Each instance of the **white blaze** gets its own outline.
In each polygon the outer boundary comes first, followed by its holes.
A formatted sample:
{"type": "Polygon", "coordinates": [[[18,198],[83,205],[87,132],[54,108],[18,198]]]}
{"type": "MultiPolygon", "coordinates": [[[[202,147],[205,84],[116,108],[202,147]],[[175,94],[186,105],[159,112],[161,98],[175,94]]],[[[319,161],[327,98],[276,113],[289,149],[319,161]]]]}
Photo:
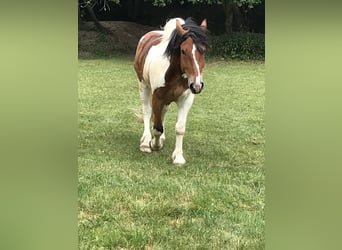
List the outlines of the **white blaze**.
{"type": "Polygon", "coordinates": [[[200,72],[199,65],[196,59],[195,53],[196,49],[196,47],[193,43],[193,46],[192,53],[196,68],[197,72],[196,71],[195,85],[200,85],[201,87],[201,77],[200,72]]]}

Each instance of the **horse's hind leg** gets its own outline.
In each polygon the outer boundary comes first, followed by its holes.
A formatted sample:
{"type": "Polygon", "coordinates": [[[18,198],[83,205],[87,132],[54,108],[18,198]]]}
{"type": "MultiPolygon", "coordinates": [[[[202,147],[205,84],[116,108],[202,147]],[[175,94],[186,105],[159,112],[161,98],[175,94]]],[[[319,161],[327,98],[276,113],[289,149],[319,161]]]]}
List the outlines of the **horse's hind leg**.
{"type": "Polygon", "coordinates": [[[152,138],[150,128],[150,123],[152,111],[151,104],[151,90],[147,85],[142,82],[139,82],[139,89],[142,105],[143,114],[144,128],[143,136],[141,137],[140,144],[140,151],[145,152],[151,152],[150,143],[150,142],[152,138]]]}

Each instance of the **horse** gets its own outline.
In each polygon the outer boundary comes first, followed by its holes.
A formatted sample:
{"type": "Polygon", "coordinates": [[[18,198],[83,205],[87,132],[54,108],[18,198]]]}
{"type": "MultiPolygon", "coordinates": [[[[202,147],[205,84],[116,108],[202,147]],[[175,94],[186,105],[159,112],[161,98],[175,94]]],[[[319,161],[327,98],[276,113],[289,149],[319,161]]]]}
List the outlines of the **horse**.
{"type": "Polygon", "coordinates": [[[183,137],[185,133],[187,116],[193,102],[195,94],[200,94],[204,86],[202,73],[205,63],[204,54],[208,46],[206,31],[207,31],[207,22],[205,18],[199,26],[190,18],[184,20],[180,18],[173,18],[167,22],[162,30],[157,30],[151,31],[142,36],[137,45],[134,62],[134,68],[136,72],[139,84],[139,90],[142,106],[144,126],[144,131],[140,141],[140,151],[148,153],[162,149],[165,141],[165,129],[164,125],[165,115],[171,102],[175,102],[178,108],[177,121],[175,127],[176,137],[175,148],[172,154],[173,163],[177,165],[182,165],[186,163],[183,153],[183,137]],[[150,121],[153,116],[153,137],[151,134],[150,121]]]}

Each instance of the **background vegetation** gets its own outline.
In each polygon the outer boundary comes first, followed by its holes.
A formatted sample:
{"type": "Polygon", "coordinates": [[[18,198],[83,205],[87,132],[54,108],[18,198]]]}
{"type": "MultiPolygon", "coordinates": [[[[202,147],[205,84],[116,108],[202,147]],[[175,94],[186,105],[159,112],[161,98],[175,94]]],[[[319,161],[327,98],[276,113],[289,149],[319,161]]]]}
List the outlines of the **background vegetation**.
{"type": "Polygon", "coordinates": [[[225,59],[263,60],[265,52],[264,31],[264,1],[258,0],[227,0],[223,1],[209,0],[174,1],[168,0],[139,1],[139,0],[122,1],[116,0],[79,0],[79,26],[80,32],[92,30],[96,30],[100,32],[96,34],[96,40],[91,43],[84,41],[85,36],[79,36],[79,40],[81,44],[86,44],[81,50],[85,48],[94,55],[110,55],[114,52],[119,52],[125,54],[134,54],[136,44],[141,36],[146,32],[151,30],[158,29],[164,24],[167,19],[178,16],[184,18],[191,17],[199,22],[205,18],[207,19],[211,48],[207,55],[225,59]],[[89,22],[93,22],[94,28],[89,29],[90,25],[89,22]],[[112,46],[105,46],[104,43],[107,43],[112,46]],[[140,26],[140,30],[135,27],[140,26]]]}
{"type": "Polygon", "coordinates": [[[255,60],[264,60],[265,52],[265,43],[263,34],[246,32],[235,32],[230,34],[225,34],[217,36],[210,36],[210,48],[208,51],[209,56],[217,57],[227,59],[255,60]]]}

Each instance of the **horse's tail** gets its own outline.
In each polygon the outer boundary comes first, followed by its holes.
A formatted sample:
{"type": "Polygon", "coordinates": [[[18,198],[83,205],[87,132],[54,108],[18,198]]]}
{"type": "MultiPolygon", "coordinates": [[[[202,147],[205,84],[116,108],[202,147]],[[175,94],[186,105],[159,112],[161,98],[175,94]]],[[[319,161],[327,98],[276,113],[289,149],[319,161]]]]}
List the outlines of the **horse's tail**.
{"type": "MultiPolygon", "coordinates": [[[[142,109],[130,108],[131,110],[134,114],[134,115],[138,121],[139,122],[143,123],[144,122],[144,118],[143,114],[142,109]]],[[[154,116],[153,117],[153,112],[151,118],[152,120],[154,116]]]]}
{"type": "Polygon", "coordinates": [[[130,108],[130,109],[133,113],[135,117],[136,117],[138,121],[142,123],[143,121],[143,114],[141,109],[134,108],[130,108]]]}
{"type": "Polygon", "coordinates": [[[177,20],[182,24],[186,23],[185,22],[182,18],[175,18],[168,20],[164,27],[163,26],[164,33],[163,40],[166,41],[164,40],[169,40],[171,36],[173,31],[176,29],[176,20],[177,20]]]}
{"type": "Polygon", "coordinates": [[[143,123],[144,119],[143,121],[143,114],[139,112],[138,114],[137,112],[133,114],[136,116],[136,117],[138,121],[138,122],[143,123]]]}

